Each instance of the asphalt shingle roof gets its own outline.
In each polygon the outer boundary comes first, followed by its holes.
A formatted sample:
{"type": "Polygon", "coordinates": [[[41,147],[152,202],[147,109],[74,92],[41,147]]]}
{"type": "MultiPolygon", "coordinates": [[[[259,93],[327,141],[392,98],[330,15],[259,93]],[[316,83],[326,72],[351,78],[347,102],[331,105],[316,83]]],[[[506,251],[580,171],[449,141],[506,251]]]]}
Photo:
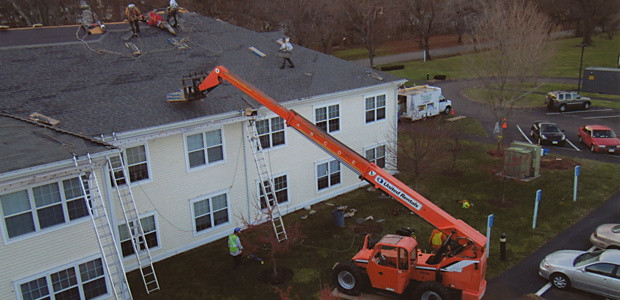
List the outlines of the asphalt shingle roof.
{"type": "Polygon", "coordinates": [[[295,68],[278,69],[283,60],[275,56],[279,46],[276,41],[281,35],[277,33],[257,33],[221,21],[191,13],[182,13],[183,30],[178,32],[177,40],[188,39],[189,49],[175,49],[168,40],[172,36],[162,30],[142,24],[140,37],[128,40],[142,50],[142,56],[133,56],[122,37],[129,32],[129,24],[124,24],[117,30],[112,29],[98,39],[91,37],[88,43],[78,42],[74,29],[58,28],[73,36],[73,42],[68,44],[66,34],[55,44],[46,39],[38,43],[29,41],[23,36],[42,34],[37,30],[20,30],[20,42],[12,44],[0,43],[0,110],[22,117],[37,112],[60,121],[57,127],[88,136],[107,135],[185,121],[206,116],[238,111],[249,106],[242,98],[249,98],[233,86],[225,84],[212,91],[206,99],[184,103],[166,102],[166,94],[177,91],[182,87],[181,75],[197,72],[210,72],[215,66],[222,65],[278,101],[302,99],[397,81],[401,78],[375,70],[384,80],[380,81],[366,74],[370,69],[321,53],[295,45],[292,56],[295,68]],[[267,54],[263,59],[247,49],[252,46],[267,54]]]}

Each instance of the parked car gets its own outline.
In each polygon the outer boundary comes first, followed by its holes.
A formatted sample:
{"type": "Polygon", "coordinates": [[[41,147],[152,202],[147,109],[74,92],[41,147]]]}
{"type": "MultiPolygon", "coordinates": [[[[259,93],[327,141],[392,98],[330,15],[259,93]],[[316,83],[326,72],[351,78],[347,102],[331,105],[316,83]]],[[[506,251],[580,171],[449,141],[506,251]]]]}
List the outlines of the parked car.
{"type": "Polygon", "coordinates": [[[549,121],[538,120],[533,123],[531,127],[530,135],[536,143],[536,140],[539,145],[547,144],[548,145],[552,145],[565,146],[566,138],[563,130],[560,129],[557,124],[549,121]]]}
{"type": "Polygon", "coordinates": [[[615,153],[620,150],[620,141],[613,130],[607,126],[599,125],[588,125],[583,127],[580,127],[578,132],[579,138],[579,142],[583,143],[589,147],[592,152],[609,153],[615,153]]]}
{"type": "Polygon", "coordinates": [[[591,252],[572,250],[562,250],[554,252],[546,256],[541,262],[539,266],[539,275],[550,281],[557,289],[567,289],[571,287],[616,299],[620,298],[620,250],[614,249],[609,249],[591,252]]]}
{"type": "Polygon", "coordinates": [[[591,99],[587,97],[582,97],[578,94],[574,92],[564,91],[552,91],[547,94],[545,101],[546,107],[550,110],[557,110],[563,112],[570,108],[571,109],[583,109],[587,110],[591,105],[591,99]]]}
{"type": "Polygon", "coordinates": [[[591,244],[595,246],[602,249],[620,249],[620,224],[602,224],[596,228],[590,237],[591,244]]]}

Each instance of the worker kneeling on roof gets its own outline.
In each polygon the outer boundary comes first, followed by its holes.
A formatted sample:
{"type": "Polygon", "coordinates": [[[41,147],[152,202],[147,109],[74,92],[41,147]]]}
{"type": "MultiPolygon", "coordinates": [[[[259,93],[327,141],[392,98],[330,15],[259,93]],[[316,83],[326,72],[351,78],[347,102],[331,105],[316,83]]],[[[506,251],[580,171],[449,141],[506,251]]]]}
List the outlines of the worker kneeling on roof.
{"type": "Polygon", "coordinates": [[[156,14],[152,11],[150,12],[149,13],[149,18],[147,22],[150,26],[156,27],[167,30],[171,33],[175,35],[176,35],[176,33],[168,23],[163,21],[163,19],[160,15],[156,14]]]}

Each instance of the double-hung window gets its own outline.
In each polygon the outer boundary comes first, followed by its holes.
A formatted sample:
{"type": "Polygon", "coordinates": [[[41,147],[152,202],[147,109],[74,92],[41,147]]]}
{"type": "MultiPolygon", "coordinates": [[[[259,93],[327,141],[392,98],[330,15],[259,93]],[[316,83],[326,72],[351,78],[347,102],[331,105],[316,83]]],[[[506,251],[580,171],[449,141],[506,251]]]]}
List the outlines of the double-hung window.
{"type": "Polygon", "coordinates": [[[340,131],[340,113],[339,104],[335,104],[327,106],[315,108],[315,125],[326,132],[331,133],[335,132],[340,131]]]}
{"type": "Polygon", "coordinates": [[[380,145],[373,148],[366,149],[365,152],[365,158],[371,162],[382,168],[385,168],[385,145],[380,145]]]}
{"type": "Polygon", "coordinates": [[[256,121],[256,127],[259,138],[263,149],[266,149],[274,147],[285,144],[285,129],[284,120],[278,116],[273,118],[256,121]]]}
{"type": "MultiPolygon", "coordinates": [[[[273,178],[275,195],[279,204],[283,203],[288,202],[288,184],[287,175],[281,175],[273,178]]],[[[260,208],[263,209],[267,208],[266,200],[269,199],[269,207],[274,206],[273,193],[271,191],[270,186],[268,181],[265,181],[262,185],[259,181],[259,190],[260,208]],[[266,199],[263,190],[263,185],[267,193],[267,197],[266,199]]]]}
{"type": "MultiPolygon", "coordinates": [[[[148,163],[146,146],[142,145],[135,147],[127,148],[121,155],[125,167],[125,171],[129,177],[130,182],[136,182],[142,180],[148,180],[149,178],[148,163]]],[[[122,170],[114,170],[114,176],[117,180],[117,184],[121,185],[126,183],[122,170]]],[[[117,156],[109,157],[113,167],[116,168],[120,166],[119,157],[117,156]]],[[[113,181],[111,186],[114,186],[113,181]]]]}
{"type": "Polygon", "coordinates": [[[336,160],[332,160],[324,163],[320,163],[316,165],[317,175],[316,173],[317,183],[317,189],[322,190],[341,183],[341,175],[340,162],[336,160]]]}
{"type": "Polygon", "coordinates": [[[0,195],[0,201],[6,233],[9,239],[48,228],[80,219],[88,215],[88,208],[80,182],[80,177],[73,178],[34,187],[6,194],[0,195]]]}
{"type": "Polygon", "coordinates": [[[215,130],[186,136],[187,150],[187,156],[189,164],[189,168],[193,168],[213,163],[224,160],[222,131],[219,129],[215,130]]]}
{"type": "Polygon", "coordinates": [[[195,234],[205,230],[225,224],[229,222],[228,196],[226,192],[221,194],[218,194],[205,198],[198,199],[191,202],[194,227],[195,234]]]}
{"type": "Polygon", "coordinates": [[[370,123],[382,120],[386,118],[386,96],[385,94],[379,95],[365,98],[365,122],[370,123]]]}
{"type": "Polygon", "coordinates": [[[144,240],[138,226],[132,221],[129,222],[129,229],[126,223],[118,226],[123,257],[129,256],[135,253],[132,243],[132,236],[129,230],[133,233],[134,239],[133,244],[134,242],[139,251],[145,251],[147,246],[150,250],[159,246],[157,231],[157,227],[154,214],[140,219],[142,230],[146,243],[144,240]]]}
{"type": "Polygon", "coordinates": [[[58,270],[37,276],[38,278],[23,283],[19,283],[18,299],[23,300],[89,300],[108,293],[103,265],[101,258],[77,264],[72,265],[59,271],[58,270]]]}

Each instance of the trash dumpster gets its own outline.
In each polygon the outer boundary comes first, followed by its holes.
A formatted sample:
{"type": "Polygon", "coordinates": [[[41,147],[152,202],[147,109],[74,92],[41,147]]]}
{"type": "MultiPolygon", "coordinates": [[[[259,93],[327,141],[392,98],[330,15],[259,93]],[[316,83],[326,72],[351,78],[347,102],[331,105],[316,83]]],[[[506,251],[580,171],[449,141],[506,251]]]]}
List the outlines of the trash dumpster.
{"type": "Polygon", "coordinates": [[[334,220],[336,226],[340,228],[344,227],[344,210],[340,209],[335,209],[337,210],[333,210],[334,220]]]}

